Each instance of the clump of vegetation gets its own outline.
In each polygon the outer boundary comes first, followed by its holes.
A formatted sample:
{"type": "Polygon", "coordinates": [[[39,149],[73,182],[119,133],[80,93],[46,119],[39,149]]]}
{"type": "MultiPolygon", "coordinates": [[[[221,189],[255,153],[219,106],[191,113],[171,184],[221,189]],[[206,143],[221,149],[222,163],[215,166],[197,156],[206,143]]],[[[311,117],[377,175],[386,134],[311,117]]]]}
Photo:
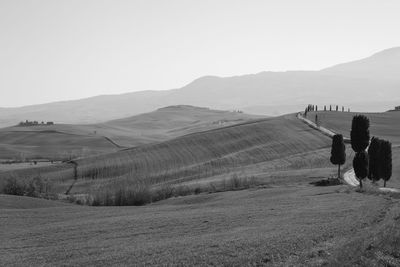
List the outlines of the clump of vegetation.
{"type": "Polygon", "coordinates": [[[121,186],[114,189],[107,189],[99,191],[94,194],[87,197],[86,201],[79,200],[72,197],[72,201],[78,204],[84,204],[86,203],[93,206],[139,206],[167,199],[173,197],[192,195],[196,195],[202,193],[211,193],[246,189],[258,185],[257,180],[253,177],[240,177],[235,173],[231,178],[223,180],[219,182],[213,182],[208,184],[194,185],[179,185],[175,186],[167,183],[157,187],[152,188],[150,184],[143,181],[137,182],[128,186],[121,186]]]}
{"type": "Polygon", "coordinates": [[[44,180],[41,176],[34,177],[28,180],[20,179],[14,176],[10,176],[12,177],[7,178],[4,184],[2,189],[2,193],[12,195],[24,196],[37,197],[48,197],[51,191],[52,185],[47,179],[44,180]]]}

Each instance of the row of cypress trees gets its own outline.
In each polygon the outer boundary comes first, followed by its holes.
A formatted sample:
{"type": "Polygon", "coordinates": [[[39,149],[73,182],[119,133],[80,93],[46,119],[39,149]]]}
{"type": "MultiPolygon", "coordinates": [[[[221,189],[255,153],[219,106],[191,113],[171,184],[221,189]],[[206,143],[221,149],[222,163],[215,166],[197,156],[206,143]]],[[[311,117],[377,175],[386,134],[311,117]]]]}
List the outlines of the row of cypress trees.
{"type": "MultiPolygon", "coordinates": [[[[305,114],[312,111],[318,111],[318,107],[317,105],[309,104],[305,109],[305,114]]],[[[329,111],[334,111],[332,110],[339,111],[339,105],[334,106],[330,105],[329,107],[329,111]]],[[[342,112],[345,112],[345,108],[343,105],[341,108],[342,112]]],[[[328,110],[326,105],[325,105],[323,110],[326,111],[328,110]]],[[[350,110],[348,107],[347,111],[350,112],[350,110]]]]}
{"type": "MultiPolygon", "coordinates": [[[[392,146],[390,142],[385,140],[382,140],[376,137],[373,137],[370,144],[370,134],[369,129],[370,123],[368,118],[363,115],[357,115],[353,117],[351,133],[351,145],[356,154],[353,160],[353,166],[356,176],[360,182],[360,188],[362,188],[362,181],[367,177],[374,182],[384,179],[384,185],[386,188],[386,182],[391,178],[392,172],[392,146]],[[368,147],[368,153],[366,150],[368,147]]],[[[333,137],[332,144],[331,155],[330,160],[332,164],[338,165],[338,177],[340,177],[340,165],[344,164],[346,160],[345,146],[342,134],[338,134],[333,137]]]]}

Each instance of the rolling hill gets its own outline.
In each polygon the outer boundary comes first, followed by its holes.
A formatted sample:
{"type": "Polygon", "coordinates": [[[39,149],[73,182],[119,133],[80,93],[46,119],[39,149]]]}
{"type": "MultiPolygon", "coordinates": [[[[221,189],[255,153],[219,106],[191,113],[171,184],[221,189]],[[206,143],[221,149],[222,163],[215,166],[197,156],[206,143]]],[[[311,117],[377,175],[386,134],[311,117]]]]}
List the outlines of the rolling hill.
{"type": "Polygon", "coordinates": [[[358,110],[385,111],[400,103],[400,97],[397,92],[400,85],[399,63],[400,59],[400,48],[396,47],[377,53],[370,57],[362,60],[338,65],[318,71],[261,72],[254,74],[222,78],[214,76],[202,77],[179,89],[160,91],[145,91],[116,95],[106,95],[72,101],[68,101],[15,108],[0,108],[0,125],[7,126],[16,124],[20,121],[29,120],[42,120],[73,124],[94,123],[117,119],[151,111],[164,106],[187,104],[197,106],[206,106],[214,109],[231,110],[242,110],[246,112],[270,115],[278,115],[302,110],[307,103],[323,103],[327,102],[344,104],[358,110]]]}
{"type": "MultiPolygon", "coordinates": [[[[71,167],[65,164],[41,168],[42,176],[53,179],[55,191],[62,192],[72,184],[72,194],[97,192],[106,188],[115,189],[116,183],[126,187],[128,181],[145,179],[154,184],[167,183],[181,184],[193,181],[214,180],[235,173],[242,177],[254,176],[263,181],[263,186],[238,191],[207,193],[169,199],[141,207],[93,207],[55,203],[50,201],[0,195],[0,234],[4,239],[0,246],[0,261],[7,265],[111,265],[118,266],[122,264],[139,265],[143,264],[152,265],[242,265],[315,266],[326,265],[331,266],[360,265],[375,266],[377,262],[390,263],[397,262],[400,206],[398,200],[387,196],[357,192],[345,186],[315,187],[308,182],[328,177],[337,170],[329,162],[331,139],[302,123],[293,114],[280,117],[269,118],[186,135],[162,142],[145,145],[78,161],[80,175],[86,175],[73,182],[71,167]]],[[[32,169],[29,175],[36,175],[32,169]]],[[[23,172],[17,173],[24,177],[23,172]]]]}
{"type": "Polygon", "coordinates": [[[116,151],[125,147],[132,147],[148,143],[164,141],[179,136],[199,131],[207,130],[243,122],[262,117],[236,112],[222,111],[190,106],[181,105],[162,108],[155,111],[127,118],[115,120],[103,123],[82,125],[60,124],[41,126],[19,126],[0,129],[0,159],[21,158],[40,158],[61,159],[71,157],[83,157],[96,154],[116,151]]]}
{"type": "MultiPolygon", "coordinates": [[[[178,184],[210,179],[222,179],[230,176],[235,173],[246,173],[253,176],[261,175],[267,179],[275,179],[279,184],[279,180],[271,177],[272,172],[280,172],[290,170],[296,170],[301,181],[302,170],[313,167],[331,168],[327,158],[329,153],[330,139],[324,135],[310,128],[297,119],[293,114],[281,117],[263,119],[185,135],[162,142],[148,144],[115,152],[77,160],[79,181],[74,182],[73,177],[72,165],[49,166],[30,170],[13,171],[17,175],[25,177],[38,175],[56,180],[59,185],[58,193],[63,193],[73,182],[75,185],[70,193],[88,193],[94,188],[105,188],[120,184],[143,181],[152,185],[167,183],[172,184],[178,184]]],[[[282,177],[283,173],[275,176],[282,177]]],[[[283,177],[281,182],[287,181],[283,177]]]]}

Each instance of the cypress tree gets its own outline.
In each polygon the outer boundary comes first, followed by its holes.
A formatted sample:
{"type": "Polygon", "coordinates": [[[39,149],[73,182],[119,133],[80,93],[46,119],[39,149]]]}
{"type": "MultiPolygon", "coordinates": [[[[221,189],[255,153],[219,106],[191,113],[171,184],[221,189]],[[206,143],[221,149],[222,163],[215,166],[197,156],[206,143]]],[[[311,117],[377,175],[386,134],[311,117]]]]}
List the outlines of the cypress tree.
{"type": "Polygon", "coordinates": [[[381,168],[380,163],[381,151],[380,153],[382,140],[378,139],[380,138],[372,137],[370,145],[368,149],[369,161],[369,171],[368,178],[373,181],[377,181],[380,180],[380,170],[381,168]]]}
{"type": "Polygon", "coordinates": [[[324,107],[324,111],[326,111],[326,104],[324,107]]]}
{"type": "Polygon", "coordinates": [[[351,138],[351,145],[353,150],[357,153],[363,151],[368,147],[370,138],[369,127],[369,120],[366,116],[362,115],[358,115],[354,116],[352,121],[351,138]]]}
{"type": "Polygon", "coordinates": [[[344,164],[346,160],[345,146],[344,142],[343,137],[341,134],[337,134],[333,136],[332,142],[331,155],[330,160],[332,164],[337,165],[338,165],[338,180],[340,177],[340,166],[344,164]]]}
{"type": "Polygon", "coordinates": [[[384,187],[386,187],[386,182],[391,178],[392,174],[392,144],[388,141],[383,141],[381,142],[380,159],[380,173],[381,177],[384,181],[384,187]]]}
{"type": "Polygon", "coordinates": [[[332,105],[330,105],[330,111],[332,111],[332,105]]]}
{"type": "Polygon", "coordinates": [[[362,188],[362,180],[366,178],[368,174],[368,167],[369,163],[368,156],[367,152],[363,151],[361,151],[356,154],[353,161],[353,169],[354,167],[355,174],[358,179],[360,183],[360,188],[362,188]]]}

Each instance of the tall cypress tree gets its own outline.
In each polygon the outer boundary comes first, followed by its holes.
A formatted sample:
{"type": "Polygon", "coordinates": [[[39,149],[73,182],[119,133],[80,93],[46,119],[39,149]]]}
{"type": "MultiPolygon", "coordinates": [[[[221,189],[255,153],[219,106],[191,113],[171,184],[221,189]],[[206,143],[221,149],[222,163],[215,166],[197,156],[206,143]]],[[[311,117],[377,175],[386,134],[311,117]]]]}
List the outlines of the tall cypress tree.
{"type": "Polygon", "coordinates": [[[388,141],[382,141],[381,143],[380,158],[380,173],[381,177],[384,181],[384,187],[386,187],[386,182],[391,178],[392,174],[392,144],[388,141]]]}
{"type": "Polygon", "coordinates": [[[364,151],[368,147],[370,138],[369,127],[369,120],[366,116],[362,115],[355,115],[352,120],[351,139],[351,144],[352,148],[356,153],[355,157],[353,161],[353,167],[356,175],[360,182],[360,188],[362,188],[362,180],[368,175],[369,167],[369,160],[367,152],[364,151]]]}
{"type": "Polygon", "coordinates": [[[341,134],[337,134],[333,136],[332,142],[331,155],[330,160],[332,164],[337,165],[338,165],[338,180],[340,177],[340,166],[344,164],[346,160],[345,146],[344,142],[343,137],[341,134]]]}
{"type": "Polygon", "coordinates": [[[380,172],[381,167],[380,164],[381,151],[380,153],[382,140],[376,137],[373,137],[370,144],[368,149],[369,161],[369,171],[368,178],[373,181],[377,181],[381,179],[380,172]]]}
{"type": "Polygon", "coordinates": [[[352,149],[357,153],[363,151],[368,147],[370,138],[369,127],[369,120],[366,116],[362,115],[356,115],[355,117],[354,115],[352,122],[351,137],[351,141],[352,149]]]}
{"type": "Polygon", "coordinates": [[[358,179],[360,183],[360,188],[362,188],[362,180],[366,178],[368,174],[368,168],[369,164],[368,155],[366,151],[361,151],[356,154],[353,161],[353,166],[355,173],[355,174],[358,179]]]}

